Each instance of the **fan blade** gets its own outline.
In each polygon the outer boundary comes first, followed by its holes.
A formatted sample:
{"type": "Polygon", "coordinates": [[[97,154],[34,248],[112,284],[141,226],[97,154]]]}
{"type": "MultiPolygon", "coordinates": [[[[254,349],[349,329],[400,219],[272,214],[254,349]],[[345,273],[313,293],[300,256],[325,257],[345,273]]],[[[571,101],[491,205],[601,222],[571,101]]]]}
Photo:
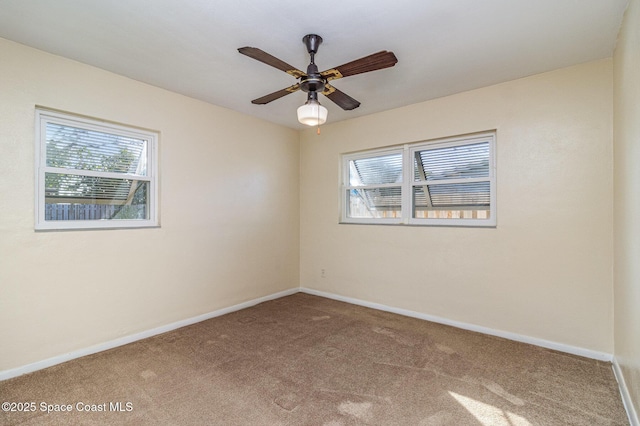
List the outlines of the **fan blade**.
{"type": "Polygon", "coordinates": [[[393,52],[385,51],[381,51],[328,70],[319,73],[329,81],[336,79],[386,68],[394,66],[398,61],[393,52]]]}
{"type": "Polygon", "coordinates": [[[298,91],[300,88],[300,84],[296,84],[294,85],[280,90],[264,96],[260,98],[255,99],[251,101],[254,105],[255,104],[263,105],[280,98],[291,93],[298,91]]]}
{"type": "Polygon", "coordinates": [[[243,54],[249,57],[281,70],[295,77],[295,78],[299,78],[306,75],[303,71],[299,70],[283,61],[265,52],[260,49],[253,47],[243,47],[238,49],[239,53],[243,54]]]}
{"type": "Polygon", "coordinates": [[[351,97],[343,92],[328,84],[325,84],[325,90],[321,93],[324,95],[343,109],[346,110],[352,110],[360,106],[360,102],[351,97]]]}

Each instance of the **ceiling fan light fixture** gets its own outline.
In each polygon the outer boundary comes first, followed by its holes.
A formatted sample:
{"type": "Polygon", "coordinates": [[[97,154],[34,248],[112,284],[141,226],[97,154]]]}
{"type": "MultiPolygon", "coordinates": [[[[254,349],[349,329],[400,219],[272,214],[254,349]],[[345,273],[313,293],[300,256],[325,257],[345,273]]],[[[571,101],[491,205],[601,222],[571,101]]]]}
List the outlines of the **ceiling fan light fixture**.
{"type": "Polygon", "coordinates": [[[318,126],[323,124],[327,121],[328,112],[327,108],[323,106],[315,99],[309,99],[305,104],[301,106],[297,109],[297,113],[298,121],[303,124],[310,126],[318,126]]]}

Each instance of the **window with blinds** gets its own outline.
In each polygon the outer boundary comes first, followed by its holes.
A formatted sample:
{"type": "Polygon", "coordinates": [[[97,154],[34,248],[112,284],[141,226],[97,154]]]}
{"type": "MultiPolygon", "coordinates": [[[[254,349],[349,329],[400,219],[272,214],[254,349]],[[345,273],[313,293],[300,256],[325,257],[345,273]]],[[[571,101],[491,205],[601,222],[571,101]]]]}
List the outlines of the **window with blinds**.
{"type": "Polygon", "coordinates": [[[349,154],[343,156],[342,216],[341,221],[345,223],[373,223],[458,226],[496,226],[495,177],[495,132],[417,143],[395,148],[349,154]]]}
{"type": "Polygon", "coordinates": [[[145,227],[158,225],[156,160],[157,156],[157,133],[150,132],[37,108],[36,168],[37,172],[36,216],[36,229],[63,229],[145,227]]]}

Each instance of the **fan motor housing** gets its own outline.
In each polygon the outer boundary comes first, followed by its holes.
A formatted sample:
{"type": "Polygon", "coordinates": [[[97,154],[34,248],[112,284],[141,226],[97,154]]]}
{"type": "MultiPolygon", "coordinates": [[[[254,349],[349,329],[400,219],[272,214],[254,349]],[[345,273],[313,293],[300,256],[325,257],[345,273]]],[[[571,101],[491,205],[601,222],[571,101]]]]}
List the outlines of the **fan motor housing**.
{"type": "Polygon", "coordinates": [[[301,90],[305,92],[315,91],[316,92],[320,92],[324,91],[325,85],[325,81],[323,77],[319,74],[309,74],[301,78],[300,85],[301,90]]]}

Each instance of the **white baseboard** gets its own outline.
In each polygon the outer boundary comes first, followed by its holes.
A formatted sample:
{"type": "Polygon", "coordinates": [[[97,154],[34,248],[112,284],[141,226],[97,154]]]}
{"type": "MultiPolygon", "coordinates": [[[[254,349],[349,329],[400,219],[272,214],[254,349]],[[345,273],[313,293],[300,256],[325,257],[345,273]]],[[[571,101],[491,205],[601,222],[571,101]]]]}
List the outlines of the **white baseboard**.
{"type": "Polygon", "coordinates": [[[623,403],[627,412],[629,420],[631,426],[640,426],[638,414],[634,405],[619,364],[617,360],[614,355],[613,359],[612,364],[613,371],[619,386],[620,391],[623,403]]]}
{"type": "Polygon", "coordinates": [[[504,338],[515,341],[526,343],[571,354],[598,360],[611,362],[613,358],[612,354],[605,353],[536,338],[519,334],[452,320],[440,317],[366,301],[362,300],[316,290],[302,287],[300,291],[306,293],[379,310],[389,312],[451,326],[458,328],[504,338]]]}
{"type": "MultiPolygon", "coordinates": [[[[0,371],[0,381],[15,377],[88,355],[117,347],[193,324],[229,313],[250,307],[263,302],[302,292],[362,306],[452,326],[459,328],[504,338],[594,359],[611,362],[614,357],[610,354],[599,352],[504,331],[451,320],[435,316],[357,299],[302,287],[290,289],[201,315],[130,335],[107,342],[67,353],[12,369],[0,371]]],[[[627,399],[631,400],[627,393],[627,399]]],[[[632,426],[640,426],[636,424],[632,426]]]]}
{"type": "Polygon", "coordinates": [[[0,381],[5,380],[42,369],[81,357],[110,349],[170,331],[223,315],[253,306],[260,303],[271,300],[294,294],[300,292],[299,288],[294,288],[238,304],[230,307],[224,308],[211,312],[134,334],[89,347],[67,353],[12,369],[0,371],[0,381]]]}

